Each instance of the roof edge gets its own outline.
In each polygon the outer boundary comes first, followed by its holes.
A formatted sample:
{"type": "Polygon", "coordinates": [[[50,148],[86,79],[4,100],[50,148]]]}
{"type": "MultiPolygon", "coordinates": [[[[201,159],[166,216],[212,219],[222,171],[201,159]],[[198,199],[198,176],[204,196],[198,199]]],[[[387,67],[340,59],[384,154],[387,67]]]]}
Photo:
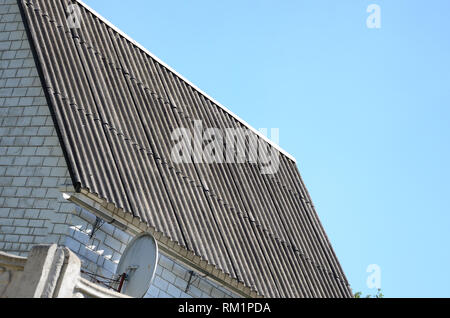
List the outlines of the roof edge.
{"type": "Polygon", "coordinates": [[[291,160],[296,163],[296,159],[294,157],[271,140],[253,127],[248,123],[226,107],[202,90],[160,59],[136,41],[126,34],[104,17],[88,5],[81,0],[76,0],[77,4],[78,3],[97,17],[115,31],[126,39],[149,55],[159,63],[176,75],[188,84],[215,104],[221,108],[264,140],[269,143],[269,144],[291,160]]]}
{"type": "Polygon", "coordinates": [[[82,188],[79,193],[73,193],[71,188],[61,187],[60,191],[69,195],[68,200],[83,208],[87,209],[92,213],[102,218],[112,218],[118,222],[113,224],[123,230],[135,235],[144,231],[153,235],[160,246],[162,251],[184,262],[185,265],[195,270],[202,272],[212,280],[244,298],[265,298],[258,291],[246,285],[244,282],[240,281],[218,268],[212,263],[208,262],[171,239],[162,232],[158,231],[154,228],[129,212],[117,207],[114,203],[109,202],[105,199],[92,192],[87,188],[82,188]],[[132,215],[127,218],[126,215],[132,215]]]}

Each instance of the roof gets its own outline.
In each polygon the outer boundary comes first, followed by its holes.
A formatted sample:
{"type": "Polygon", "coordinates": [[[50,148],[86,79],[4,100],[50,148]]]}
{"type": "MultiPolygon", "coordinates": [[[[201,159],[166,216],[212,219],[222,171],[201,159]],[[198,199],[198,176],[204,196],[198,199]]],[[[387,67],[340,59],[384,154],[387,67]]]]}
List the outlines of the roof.
{"type": "Polygon", "coordinates": [[[276,174],[262,174],[259,164],[250,162],[218,164],[175,164],[171,158],[172,141],[171,134],[177,127],[192,127],[194,120],[201,120],[207,127],[242,128],[263,141],[267,147],[275,147],[240,119],[115,28],[82,2],[67,0],[19,0],[49,103],[68,164],[74,186],[79,191],[84,190],[101,198],[138,218],[179,246],[193,253],[226,274],[265,297],[352,297],[349,285],[317,214],[293,159],[279,148],[280,167],[276,174]],[[66,17],[67,8],[73,3],[81,11],[81,29],[68,29],[66,17]]]}

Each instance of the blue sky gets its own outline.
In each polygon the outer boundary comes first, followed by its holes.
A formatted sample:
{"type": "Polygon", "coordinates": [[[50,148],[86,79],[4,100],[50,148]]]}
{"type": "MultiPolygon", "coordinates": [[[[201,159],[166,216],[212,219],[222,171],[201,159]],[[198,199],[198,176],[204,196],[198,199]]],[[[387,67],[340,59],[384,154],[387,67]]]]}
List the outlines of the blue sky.
{"type": "Polygon", "coordinates": [[[450,68],[450,1],[313,0],[233,0],[221,1],[201,0],[129,1],[107,0],[87,0],[85,2],[180,73],[256,128],[280,128],[280,146],[297,158],[298,165],[330,239],[354,291],[375,294],[366,285],[368,264],[380,265],[382,290],[387,297],[450,297],[450,68]],[[381,29],[368,29],[366,25],[368,4],[378,4],[381,9],[381,29]]]}

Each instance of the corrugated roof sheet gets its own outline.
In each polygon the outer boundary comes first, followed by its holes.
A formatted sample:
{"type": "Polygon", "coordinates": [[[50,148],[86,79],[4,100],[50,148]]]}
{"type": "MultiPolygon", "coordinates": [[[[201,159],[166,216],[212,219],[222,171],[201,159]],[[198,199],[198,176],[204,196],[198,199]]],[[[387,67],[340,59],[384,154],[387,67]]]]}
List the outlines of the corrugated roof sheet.
{"type": "Polygon", "coordinates": [[[240,164],[174,164],[169,155],[174,144],[170,137],[173,129],[180,127],[193,127],[193,120],[201,120],[205,126],[225,129],[231,127],[249,129],[244,123],[133,42],[79,2],[67,0],[19,0],[33,44],[51,107],[76,188],[85,189],[119,208],[134,215],[171,240],[266,297],[352,297],[349,285],[312,204],[295,162],[284,153],[280,154],[280,169],[275,175],[262,175],[258,164],[247,162],[240,164]],[[68,5],[77,5],[81,12],[81,29],[69,29],[66,22],[68,5]]]}

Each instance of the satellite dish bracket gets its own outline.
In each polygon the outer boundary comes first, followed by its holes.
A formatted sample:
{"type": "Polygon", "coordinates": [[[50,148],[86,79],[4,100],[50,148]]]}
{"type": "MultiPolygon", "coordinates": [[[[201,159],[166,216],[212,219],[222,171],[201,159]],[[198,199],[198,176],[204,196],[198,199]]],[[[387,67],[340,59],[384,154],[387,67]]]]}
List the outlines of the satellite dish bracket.
{"type": "Polygon", "coordinates": [[[143,297],[150,286],[155,273],[158,259],[158,246],[156,241],[153,236],[148,233],[141,233],[133,238],[123,253],[116,272],[119,282],[118,291],[133,297],[143,297]]]}

